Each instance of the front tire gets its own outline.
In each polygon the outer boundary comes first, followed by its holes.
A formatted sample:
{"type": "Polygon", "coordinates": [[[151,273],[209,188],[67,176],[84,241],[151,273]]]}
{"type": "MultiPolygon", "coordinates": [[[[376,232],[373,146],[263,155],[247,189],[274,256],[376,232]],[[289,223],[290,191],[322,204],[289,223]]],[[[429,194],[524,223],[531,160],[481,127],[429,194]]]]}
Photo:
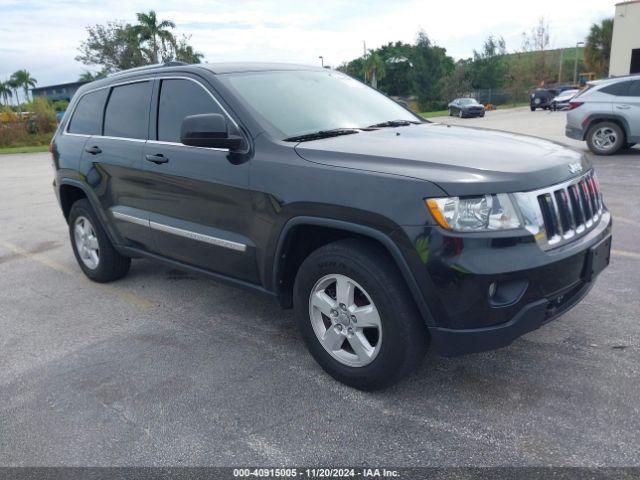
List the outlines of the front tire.
{"type": "Polygon", "coordinates": [[[329,244],[311,253],[300,266],[294,285],[294,305],[298,327],[311,354],[324,370],[337,380],[358,389],[373,390],[387,387],[404,377],[420,363],[428,345],[428,333],[402,277],[384,249],[371,242],[355,239],[346,239],[329,244]]]}
{"type": "Polygon", "coordinates": [[[596,155],[612,155],[618,152],[622,147],[626,145],[626,140],[625,133],[619,125],[613,122],[604,121],[606,122],[600,122],[590,127],[587,133],[586,138],[589,149],[596,155]]]}
{"type": "Polygon", "coordinates": [[[464,110],[460,109],[458,115],[459,118],[463,118],[464,114],[463,115],[463,111],[464,110]]]}
{"type": "Polygon", "coordinates": [[[87,199],[80,199],[73,204],[70,211],[68,220],[70,237],[74,254],[79,265],[86,276],[92,280],[101,283],[113,281],[123,277],[129,272],[131,258],[120,255],[114,248],[87,199]]]}

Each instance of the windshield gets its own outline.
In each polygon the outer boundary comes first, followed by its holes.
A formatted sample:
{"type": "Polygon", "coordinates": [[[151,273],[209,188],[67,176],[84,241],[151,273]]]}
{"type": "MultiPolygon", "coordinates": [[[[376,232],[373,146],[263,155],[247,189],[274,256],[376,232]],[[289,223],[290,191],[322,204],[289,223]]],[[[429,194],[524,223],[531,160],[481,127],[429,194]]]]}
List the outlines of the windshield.
{"type": "Polygon", "coordinates": [[[459,100],[459,103],[463,105],[468,105],[475,104],[479,103],[474,99],[470,98],[464,98],[459,100]]]}
{"type": "Polygon", "coordinates": [[[283,138],[336,129],[349,128],[363,128],[384,122],[400,120],[415,122],[420,119],[382,94],[342,73],[335,71],[270,71],[220,76],[258,115],[279,132],[283,138]]]}

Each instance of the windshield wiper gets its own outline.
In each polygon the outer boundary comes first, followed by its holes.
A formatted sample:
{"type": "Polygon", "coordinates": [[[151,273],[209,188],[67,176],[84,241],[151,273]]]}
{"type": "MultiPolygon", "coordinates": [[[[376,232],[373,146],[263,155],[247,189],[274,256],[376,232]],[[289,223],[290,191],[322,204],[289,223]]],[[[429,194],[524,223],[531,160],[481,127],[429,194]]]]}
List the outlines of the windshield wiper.
{"type": "Polygon", "coordinates": [[[389,120],[391,121],[387,121],[367,126],[369,127],[367,128],[377,128],[392,127],[407,126],[413,124],[419,124],[420,122],[419,121],[397,120],[389,120]]]}
{"type": "Polygon", "coordinates": [[[359,130],[354,128],[335,128],[337,129],[322,130],[315,132],[289,137],[284,139],[284,141],[293,142],[298,142],[307,141],[338,136],[359,133],[359,130]]]}

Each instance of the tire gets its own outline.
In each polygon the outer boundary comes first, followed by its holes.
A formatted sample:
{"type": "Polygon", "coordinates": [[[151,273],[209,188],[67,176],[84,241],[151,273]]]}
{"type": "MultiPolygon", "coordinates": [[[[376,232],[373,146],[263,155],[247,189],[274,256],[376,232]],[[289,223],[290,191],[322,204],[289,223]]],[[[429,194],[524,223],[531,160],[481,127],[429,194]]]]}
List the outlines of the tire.
{"type": "Polygon", "coordinates": [[[624,132],[618,124],[613,122],[605,121],[591,126],[587,132],[586,139],[589,148],[595,155],[612,155],[618,152],[624,146],[626,146],[626,137],[624,132]]]}
{"type": "Polygon", "coordinates": [[[451,108],[448,109],[448,114],[449,116],[453,116],[453,113],[451,108]]]}
{"type": "Polygon", "coordinates": [[[336,380],[361,390],[374,390],[387,387],[398,381],[420,364],[428,345],[428,333],[402,277],[384,249],[372,242],[356,239],[347,239],[328,244],[316,250],[307,257],[299,268],[294,285],[294,305],[296,320],[302,336],[310,352],[319,365],[336,380]],[[351,282],[354,301],[344,310],[338,301],[346,296],[338,294],[338,282],[351,282]],[[360,317],[360,326],[365,322],[375,325],[374,317],[378,320],[379,329],[358,327],[357,319],[352,318],[351,313],[360,317]],[[357,355],[362,348],[352,348],[351,345],[372,347],[371,355],[357,355]],[[332,337],[335,346],[330,348],[320,340],[321,336],[332,337]],[[316,307],[317,295],[327,296],[328,302],[320,299],[321,308],[316,307]],[[370,316],[360,310],[371,308],[377,315],[370,316]],[[358,340],[366,334],[367,344],[358,340]],[[353,327],[350,337],[347,330],[353,327]]]}
{"type": "Polygon", "coordinates": [[[461,118],[465,117],[464,116],[463,111],[461,108],[458,113],[458,117],[461,118]]]}
{"type": "Polygon", "coordinates": [[[533,112],[535,112],[536,108],[537,107],[531,106],[530,105],[530,110],[533,112]]]}
{"type": "Polygon", "coordinates": [[[116,280],[126,275],[130,267],[131,259],[118,253],[113,246],[87,199],[80,199],[72,205],[68,219],[70,238],[74,254],[81,269],[88,278],[96,282],[104,283],[116,280]]]}

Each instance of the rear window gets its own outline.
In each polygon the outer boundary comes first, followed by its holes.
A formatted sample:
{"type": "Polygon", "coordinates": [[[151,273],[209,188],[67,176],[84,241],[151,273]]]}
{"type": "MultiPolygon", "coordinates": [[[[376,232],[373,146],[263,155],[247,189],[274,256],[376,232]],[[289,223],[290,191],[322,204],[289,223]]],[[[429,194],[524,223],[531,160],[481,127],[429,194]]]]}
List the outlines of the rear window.
{"type": "Polygon", "coordinates": [[[108,101],[105,113],[104,132],[104,136],[108,136],[139,139],[147,139],[148,127],[149,108],[151,93],[151,82],[146,81],[144,82],[136,83],[119,86],[114,87],[108,101]]]}
{"type": "Polygon", "coordinates": [[[623,82],[618,82],[604,87],[600,89],[600,92],[610,94],[616,96],[627,96],[629,91],[629,87],[631,82],[625,81],[623,82]]]}
{"type": "Polygon", "coordinates": [[[636,80],[632,82],[629,88],[628,96],[639,97],[640,97],[640,80],[636,80]]]}
{"type": "Polygon", "coordinates": [[[100,135],[102,131],[102,120],[105,103],[109,89],[104,89],[89,93],[81,97],[70,121],[68,131],[70,133],[89,135],[100,135]]]}

